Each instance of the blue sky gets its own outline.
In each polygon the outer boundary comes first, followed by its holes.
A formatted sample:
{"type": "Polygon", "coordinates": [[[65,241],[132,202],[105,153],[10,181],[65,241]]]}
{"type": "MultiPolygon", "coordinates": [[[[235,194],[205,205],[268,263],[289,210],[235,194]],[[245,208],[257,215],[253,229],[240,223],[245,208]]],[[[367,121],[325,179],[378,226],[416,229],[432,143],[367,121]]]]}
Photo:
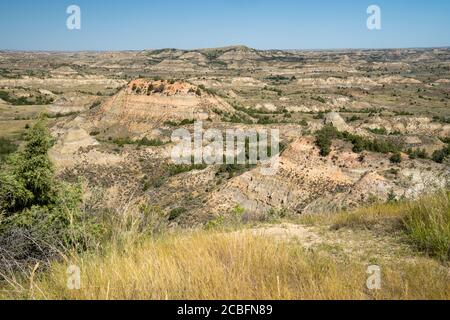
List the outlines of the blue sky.
{"type": "Polygon", "coordinates": [[[1,0],[0,5],[0,49],[29,50],[138,50],[171,47],[189,49],[242,44],[261,49],[311,49],[429,47],[450,46],[450,1],[444,0],[368,0],[202,0],[69,0],[19,0],[9,1],[1,0]],[[366,28],[367,7],[373,4],[380,6],[382,11],[382,30],[370,31],[366,28]],[[66,8],[73,3],[81,7],[81,30],[67,30],[66,25],[66,8]]]}

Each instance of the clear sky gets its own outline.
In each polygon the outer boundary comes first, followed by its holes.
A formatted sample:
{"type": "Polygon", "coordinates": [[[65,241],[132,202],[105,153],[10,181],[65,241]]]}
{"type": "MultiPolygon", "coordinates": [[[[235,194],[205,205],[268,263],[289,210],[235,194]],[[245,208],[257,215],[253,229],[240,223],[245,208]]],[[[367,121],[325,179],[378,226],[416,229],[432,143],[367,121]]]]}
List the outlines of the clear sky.
{"type": "Polygon", "coordinates": [[[0,49],[27,50],[132,50],[164,48],[202,48],[241,44],[260,49],[308,49],[363,48],[435,47],[450,46],[450,1],[445,0],[287,0],[88,0],[0,0],[0,49]],[[366,25],[368,6],[373,4],[381,7],[382,30],[369,31],[366,25]],[[81,30],[67,30],[67,7],[74,4],[81,8],[81,30]]]}

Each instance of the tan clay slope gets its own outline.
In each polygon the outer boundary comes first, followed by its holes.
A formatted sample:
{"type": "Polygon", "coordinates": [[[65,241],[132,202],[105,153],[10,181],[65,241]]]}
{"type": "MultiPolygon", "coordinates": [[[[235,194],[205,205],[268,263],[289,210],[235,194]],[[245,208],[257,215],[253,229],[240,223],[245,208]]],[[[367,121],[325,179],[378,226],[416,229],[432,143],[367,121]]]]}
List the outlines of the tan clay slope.
{"type": "Polygon", "coordinates": [[[405,159],[402,164],[397,166],[398,173],[395,177],[391,172],[392,167],[386,155],[371,153],[366,155],[362,161],[360,155],[352,152],[350,146],[341,142],[335,142],[332,152],[329,157],[324,158],[320,156],[314,142],[314,138],[300,138],[291,144],[280,158],[280,168],[277,174],[272,176],[263,176],[258,167],[230,180],[218,190],[210,194],[205,204],[205,208],[215,214],[223,214],[230,213],[236,205],[243,207],[247,213],[261,214],[275,208],[301,213],[315,213],[327,211],[336,211],[346,208],[356,207],[376,199],[385,200],[392,191],[397,197],[415,198],[421,194],[444,188],[450,180],[450,173],[445,166],[435,164],[430,161],[425,163],[405,159]]]}
{"type": "Polygon", "coordinates": [[[170,121],[177,122],[185,120],[203,120],[220,121],[220,117],[214,111],[219,110],[226,113],[235,113],[234,109],[223,100],[213,95],[206,92],[191,84],[182,82],[151,81],[139,79],[130,82],[126,88],[113,97],[103,105],[95,116],[96,124],[100,127],[106,127],[114,125],[125,126],[131,132],[141,132],[146,130],[153,129],[163,126],[165,122],[170,121]]]}
{"type": "Polygon", "coordinates": [[[433,137],[440,137],[444,138],[450,136],[450,124],[435,122],[430,117],[420,117],[416,116],[408,117],[393,117],[389,119],[382,118],[378,116],[372,118],[370,123],[361,125],[362,128],[385,128],[389,134],[390,133],[399,132],[403,134],[408,134],[423,135],[433,137]]]}

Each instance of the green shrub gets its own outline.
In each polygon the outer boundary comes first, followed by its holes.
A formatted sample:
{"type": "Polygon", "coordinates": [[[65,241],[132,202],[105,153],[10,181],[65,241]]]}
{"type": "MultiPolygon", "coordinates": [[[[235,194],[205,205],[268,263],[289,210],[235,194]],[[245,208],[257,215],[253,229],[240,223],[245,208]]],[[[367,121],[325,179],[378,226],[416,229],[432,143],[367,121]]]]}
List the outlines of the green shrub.
{"type": "Polygon", "coordinates": [[[416,158],[423,159],[427,159],[428,157],[428,155],[425,149],[418,149],[414,150],[411,148],[410,147],[407,151],[407,153],[410,159],[418,159],[416,158]]]}
{"type": "Polygon", "coordinates": [[[27,142],[24,150],[12,157],[6,171],[1,172],[0,179],[0,208],[10,213],[26,209],[34,205],[47,205],[53,201],[55,197],[57,188],[54,183],[53,176],[54,173],[52,163],[46,154],[52,145],[52,139],[43,119],[32,128],[27,133],[25,138],[27,142]]]}
{"type": "Polygon", "coordinates": [[[402,157],[400,153],[398,152],[394,153],[390,158],[390,162],[396,164],[401,163],[402,161],[402,157]]]}
{"type": "Polygon", "coordinates": [[[81,112],[75,111],[71,111],[73,112],[61,113],[47,113],[44,115],[48,118],[52,119],[56,119],[60,118],[69,117],[75,115],[77,115],[81,112]]]}
{"type": "Polygon", "coordinates": [[[393,188],[388,194],[387,199],[387,203],[393,203],[397,202],[397,196],[394,191],[393,188]]]}
{"type": "Polygon", "coordinates": [[[353,122],[357,121],[362,120],[361,117],[355,115],[351,116],[353,117],[347,118],[347,122],[353,122]]]}
{"type": "Polygon", "coordinates": [[[0,161],[4,160],[6,157],[8,155],[16,151],[17,149],[17,145],[13,143],[8,139],[4,138],[0,138],[0,161]]]}
{"type": "Polygon", "coordinates": [[[112,139],[112,142],[117,145],[117,146],[122,147],[126,145],[130,145],[147,146],[151,147],[152,146],[160,146],[164,145],[164,142],[158,139],[149,139],[145,137],[139,140],[132,140],[131,138],[127,137],[125,138],[118,138],[112,139]]]}
{"type": "Polygon", "coordinates": [[[51,256],[59,254],[65,248],[85,249],[91,244],[91,240],[99,234],[100,229],[80,208],[82,198],[81,185],[69,185],[55,179],[53,167],[47,153],[52,145],[52,140],[44,119],[40,119],[35,126],[28,131],[26,137],[26,144],[23,150],[11,156],[7,164],[0,172],[0,212],[3,216],[0,227],[0,248],[5,248],[7,255],[0,256],[0,269],[8,266],[13,260],[13,265],[18,265],[22,262],[47,260],[51,256]]]}
{"type": "Polygon", "coordinates": [[[445,143],[448,144],[450,144],[450,137],[441,137],[440,140],[445,143]]]}
{"type": "Polygon", "coordinates": [[[400,152],[401,148],[394,144],[385,140],[376,139],[372,140],[364,138],[364,137],[353,134],[346,132],[340,134],[338,137],[353,144],[353,151],[357,153],[364,151],[368,151],[386,154],[389,153],[393,153],[400,152]]]}
{"type": "Polygon", "coordinates": [[[28,98],[23,96],[18,98],[5,91],[0,91],[0,99],[1,99],[13,105],[21,106],[26,105],[46,105],[50,104],[54,102],[54,98],[48,98],[44,96],[38,96],[33,100],[31,100],[32,97],[28,98]]]}
{"type": "Polygon", "coordinates": [[[450,117],[443,117],[445,116],[440,117],[438,116],[434,116],[433,119],[434,122],[439,122],[447,124],[450,124],[450,117]]]}
{"type": "Polygon", "coordinates": [[[368,151],[381,153],[385,154],[390,153],[397,153],[401,151],[401,148],[394,144],[390,142],[383,140],[376,139],[372,140],[347,132],[339,132],[332,124],[328,124],[320,130],[316,132],[316,144],[320,149],[320,154],[323,156],[328,156],[331,150],[332,140],[335,139],[341,139],[345,141],[349,142],[353,144],[353,150],[355,153],[359,153],[363,151],[368,151]]]}
{"type": "Polygon", "coordinates": [[[432,156],[432,160],[438,163],[442,163],[444,162],[446,158],[450,156],[450,144],[447,144],[449,145],[440,150],[435,151],[432,156]]]}
{"type": "Polygon", "coordinates": [[[216,176],[219,176],[223,174],[227,175],[227,178],[231,178],[242,174],[255,167],[255,165],[245,164],[222,164],[219,168],[216,173],[216,176]]]}
{"type": "Polygon", "coordinates": [[[187,209],[183,208],[179,207],[181,208],[176,208],[171,210],[169,214],[169,220],[171,221],[175,220],[184,213],[187,212],[187,209]]]}
{"type": "Polygon", "coordinates": [[[323,104],[327,103],[326,102],[326,100],[322,97],[318,96],[316,97],[311,97],[311,99],[319,102],[323,104]]]}
{"type": "Polygon", "coordinates": [[[141,184],[142,182],[142,191],[145,192],[149,190],[151,186],[151,182],[149,180],[147,176],[146,176],[142,179],[141,184]]]}
{"type": "Polygon", "coordinates": [[[387,135],[387,131],[383,126],[382,128],[378,128],[368,129],[368,131],[374,134],[381,135],[387,135]]]}
{"type": "Polygon", "coordinates": [[[328,124],[316,133],[316,142],[315,140],[316,145],[320,148],[320,155],[325,157],[329,155],[331,151],[332,140],[335,139],[340,136],[339,132],[337,130],[332,124],[328,124]]]}
{"type": "Polygon", "coordinates": [[[325,117],[325,113],[323,112],[319,112],[318,114],[313,116],[313,119],[319,120],[323,120],[325,117]]]}
{"type": "Polygon", "coordinates": [[[149,139],[145,137],[143,138],[136,143],[140,146],[150,146],[148,147],[155,146],[160,146],[164,145],[164,142],[158,139],[149,139]]]}
{"type": "Polygon", "coordinates": [[[304,127],[307,127],[308,126],[308,122],[304,119],[303,119],[299,122],[299,126],[300,125],[304,127]]]}
{"type": "Polygon", "coordinates": [[[89,108],[90,110],[95,108],[101,105],[101,101],[97,101],[99,100],[95,101],[94,101],[89,108]]]}
{"type": "Polygon", "coordinates": [[[257,123],[261,125],[266,125],[271,124],[278,123],[278,121],[267,116],[263,116],[259,118],[257,123]]]}
{"type": "Polygon", "coordinates": [[[169,120],[169,121],[164,122],[164,125],[175,127],[177,127],[194,124],[196,120],[194,119],[185,119],[183,120],[178,122],[169,120]]]}
{"type": "Polygon", "coordinates": [[[153,182],[152,186],[155,188],[159,188],[162,187],[165,182],[165,177],[161,177],[157,179],[153,182]]]}
{"type": "Polygon", "coordinates": [[[413,116],[414,114],[409,112],[403,111],[393,111],[396,116],[413,116]]]}
{"type": "Polygon", "coordinates": [[[204,164],[200,164],[180,165],[174,165],[174,164],[169,166],[169,174],[170,176],[174,176],[179,174],[189,172],[195,170],[202,170],[206,168],[207,166],[204,164]]]}

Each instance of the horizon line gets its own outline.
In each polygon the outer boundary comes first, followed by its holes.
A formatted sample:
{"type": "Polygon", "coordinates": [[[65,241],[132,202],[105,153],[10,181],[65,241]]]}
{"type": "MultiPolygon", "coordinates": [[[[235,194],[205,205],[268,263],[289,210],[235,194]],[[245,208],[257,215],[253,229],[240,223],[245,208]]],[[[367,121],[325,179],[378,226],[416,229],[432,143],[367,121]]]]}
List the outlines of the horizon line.
{"type": "Polygon", "coordinates": [[[190,49],[169,47],[161,48],[130,49],[90,49],[70,50],[48,49],[4,49],[0,48],[0,52],[33,53],[33,52],[40,53],[71,53],[94,52],[100,53],[105,52],[139,52],[163,50],[197,51],[202,50],[220,49],[244,47],[259,51],[331,51],[357,51],[361,50],[365,51],[386,50],[403,50],[426,49],[450,49],[450,45],[440,46],[425,46],[403,47],[350,47],[328,48],[293,48],[285,49],[277,48],[265,49],[255,48],[244,45],[227,45],[227,46],[195,48],[190,49]]]}

